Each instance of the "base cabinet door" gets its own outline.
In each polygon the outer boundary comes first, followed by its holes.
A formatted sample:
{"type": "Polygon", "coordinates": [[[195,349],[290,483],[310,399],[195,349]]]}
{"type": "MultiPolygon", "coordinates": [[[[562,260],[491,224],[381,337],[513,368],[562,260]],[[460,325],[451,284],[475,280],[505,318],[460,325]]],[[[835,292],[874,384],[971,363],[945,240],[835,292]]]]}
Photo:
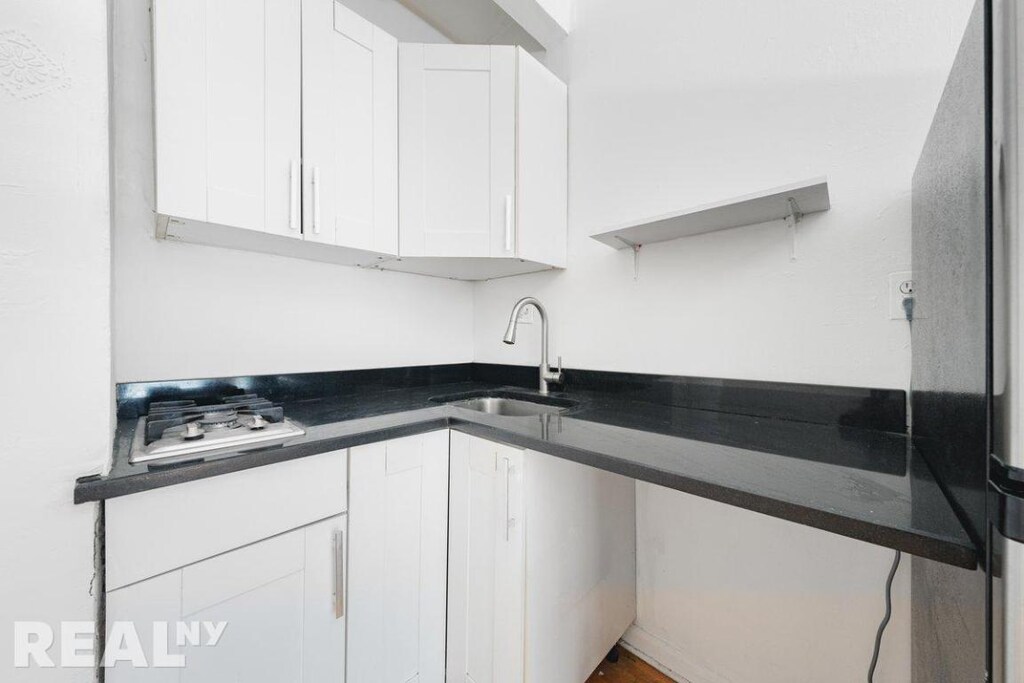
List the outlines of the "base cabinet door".
{"type": "Polygon", "coordinates": [[[452,431],[449,515],[447,683],[518,683],[524,680],[524,643],[526,575],[523,508],[523,451],[452,431]]]}
{"type": "Polygon", "coordinates": [[[124,625],[132,623],[146,649],[147,662],[122,661],[107,671],[107,680],[113,683],[142,682],[221,683],[234,680],[258,683],[345,681],[345,591],[344,587],[346,516],[342,515],[107,593],[107,647],[130,651],[131,637],[124,625]],[[148,644],[158,641],[166,645],[166,656],[184,660],[165,660],[162,667],[148,644]]]}
{"type": "Polygon", "coordinates": [[[353,448],[350,452],[350,530],[348,650],[348,680],[378,683],[440,683],[444,680],[446,567],[447,563],[449,438],[447,430],[353,448]]]}
{"type": "Polygon", "coordinates": [[[453,431],[451,445],[447,683],[583,683],[635,620],[635,482],[631,479],[535,451],[525,451],[453,431]]]}

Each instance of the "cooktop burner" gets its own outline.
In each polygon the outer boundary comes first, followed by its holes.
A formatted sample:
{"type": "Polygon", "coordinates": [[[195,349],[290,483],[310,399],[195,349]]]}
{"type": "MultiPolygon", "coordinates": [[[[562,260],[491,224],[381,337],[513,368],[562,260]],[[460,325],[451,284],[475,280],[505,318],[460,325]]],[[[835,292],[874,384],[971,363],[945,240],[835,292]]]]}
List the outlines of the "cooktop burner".
{"type": "Polygon", "coordinates": [[[210,455],[249,450],[253,448],[275,445],[304,434],[305,430],[294,422],[284,417],[283,408],[254,394],[241,394],[225,397],[221,403],[202,405],[192,400],[159,401],[149,404],[149,414],[140,419],[129,459],[130,463],[177,463],[205,458],[210,455]]]}

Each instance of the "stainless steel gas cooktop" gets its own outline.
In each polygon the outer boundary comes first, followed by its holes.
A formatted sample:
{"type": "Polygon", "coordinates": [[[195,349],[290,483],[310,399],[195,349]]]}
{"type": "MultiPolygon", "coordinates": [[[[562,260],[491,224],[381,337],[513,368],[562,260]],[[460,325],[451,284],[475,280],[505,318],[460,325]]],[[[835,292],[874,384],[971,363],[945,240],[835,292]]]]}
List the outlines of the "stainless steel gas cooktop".
{"type": "Polygon", "coordinates": [[[129,458],[130,463],[170,464],[202,459],[211,455],[242,451],[279,444],[306,433],[298,424],[284,417],[283,408],[253,394],[240,394],[224,398],[221,403],[201,405],[191,400],[152,402],[147,416],[140,418],[129,458]]]}

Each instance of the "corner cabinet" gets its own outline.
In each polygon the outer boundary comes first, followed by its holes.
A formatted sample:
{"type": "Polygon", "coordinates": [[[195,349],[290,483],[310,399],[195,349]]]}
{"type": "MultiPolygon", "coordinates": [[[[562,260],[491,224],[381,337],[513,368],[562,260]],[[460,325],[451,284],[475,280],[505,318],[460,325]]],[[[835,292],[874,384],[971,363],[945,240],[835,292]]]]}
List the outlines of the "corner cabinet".
{"type": "Polygon", "coordinates": [[[239,0],[154,0],[153,17],[157,237],[354,265],[369,265],[397,253],[397,40],[334,0],[266,0],[255,3],[239,0]]]}
{"type": "Polygon", "coordinates": [[[633,480],[537,452],[519,449],[452,431],[451,436],[449,514],[447,658],[446,683],[511,683],[559,681],[583,683],[635,619],[635,488],[633,480]]]}
{"type": "Polygon", "coordinates": [[[381,268],[474,280],[565,267],[567,230],[567,87],[523,49],[509,46],[402,44],[399,48],[399,71],[400,259],[381,264],[381,268]]]}

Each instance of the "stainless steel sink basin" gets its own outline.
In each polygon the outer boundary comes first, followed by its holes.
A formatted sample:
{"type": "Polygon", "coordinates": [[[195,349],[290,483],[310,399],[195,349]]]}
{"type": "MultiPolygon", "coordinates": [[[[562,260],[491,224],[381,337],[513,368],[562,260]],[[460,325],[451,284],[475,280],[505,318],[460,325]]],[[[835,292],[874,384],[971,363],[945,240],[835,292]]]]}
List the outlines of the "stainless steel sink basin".
{"type": "Polygon", "coordinates": [[[521,417],[563,413],[570,408],[566,406],[549,405],[523,400],[500,397],[482,397],[453,402],[450,405],[495,415],[521,417]]]}
{"type": "Polygon", "coordinates": [[[431,398],[432,402],[443,403],[457,407],[493,415],[512,417],[524,417],[562,414],[578,405],[576,401],[560,397],[542,396],[520,391],[499,389],[494,390],[465,393],[431,398]]]}

